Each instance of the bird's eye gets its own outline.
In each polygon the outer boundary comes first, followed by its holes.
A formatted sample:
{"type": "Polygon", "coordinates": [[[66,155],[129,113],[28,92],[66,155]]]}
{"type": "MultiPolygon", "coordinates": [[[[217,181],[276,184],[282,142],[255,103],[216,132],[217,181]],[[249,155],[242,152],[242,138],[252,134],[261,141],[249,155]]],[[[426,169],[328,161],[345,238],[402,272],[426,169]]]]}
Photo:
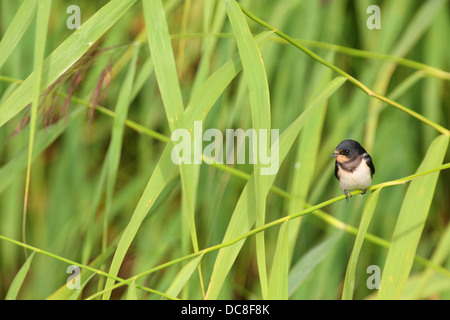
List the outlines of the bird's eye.
{"type": "Polygon", "coordinates": [[[340,154],[345,155],[349,154],[349,150],[342,150],[340,153],[340,154]]]}

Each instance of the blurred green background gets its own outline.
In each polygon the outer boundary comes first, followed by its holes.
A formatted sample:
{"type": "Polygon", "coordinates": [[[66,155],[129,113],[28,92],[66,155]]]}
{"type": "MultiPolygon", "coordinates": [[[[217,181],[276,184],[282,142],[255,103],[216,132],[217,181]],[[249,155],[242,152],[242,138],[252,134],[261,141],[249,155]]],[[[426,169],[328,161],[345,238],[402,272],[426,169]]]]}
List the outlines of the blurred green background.
{"type": "MultiPolygon", "coordinates": [[[[99,256],[104,260],[95,267],[107,272],[117,240],[127,225],[164,149],[170,130],[155,74],[145,34],[146,25],[141,1],[137,1],[100,38],[87,61],[83,81],[73,90],[70,109],[63,109],[64,96],[57,94],[44,100],[38,109],[37,126],[43,146],[36,145],[32,166],[26,222],[26,240],[29,245],[86,265],[99,256]],[[128,71],[134,40],[139,44],[135,79],[142,79],[141,88],[136,80],[126,119],[152,130],[148,133],[125,126],[111,204],[107,204],[104,165],[112,137],[114,118],[106,113],[114,110],[128,71]],[[107,95],[97,103],[106,109],[96,112],[92,122],[87,102],[92,102],[100,84],[107,95]],[[46,123],[46,114],[54,114],[54,123],[46,123]],[[102,82],[102,71],[113,69],[102,82]],[[104,210],[110,210],[106,222],[104,210]]],[[[296,0],[266,1],[249,0],[238,2],[256,16],[304,44],[308,48],[382,95],[387,96],[445,128],[450,128],[449,77],[426,71],[426,65],[445,71],[450,69],[448,39],[450,25],[448,1],[399,0],[395,1],[296,0]],[[372,15],[365,11],[372,3],[381,7],[381,29],[368,29],[365,22],[372,15]],[[389,58],[380,59],[373,51],[422,63],[418,68],[395,63],[389,58]],[[348,48],[362,49],[365,56],[352,52],[348,48]]],[[[342,194],[334,174],[334,161],[329,157],[339,142],[348,138],[360,141],[372,156],[376,169],[374,184],[405,177],[416,172],[431,143],[439,132],[410,115],[370,97],[347,81],[321,108],[311,127],[302,131],[279,169],[274,184],[291,195],[300,195],[308,204],[316,204],[342,194]],[[315,162],[310,171],[299,175],[305,164],[301,161],[315,162]]],[[[185,107],[198,91],[202,83],[237,52],[236,42],[223,1],[207,0],[174,1],[163,1],[181,91],[185,107]]],[[[291,268],[307,257],[300,279],[289,278],[289,299],[340,299],[346,270],[355,236],[312,214],[303,216],[292,246],[291,268]]],[[[271,127],[284,131],[305,109],[311,101],[336,74],[298,49],[273,35],[266,39],[260,49],[266,72],[271,104],[271,127]]],[[[119,276],[125,278],[193,252],[183,218],[181,181],[178,175],[168,183],[142,223],[121,265],[119,276]]],[[[29,127],[23,123],[31,113],[28,107],[0,127],[0,235],[22,241],[22,233],[29,127]]],[[[200,250],[221,243],[236,204],[246,183],[244,179],[214,166],[202,164],[196,186],[195,221],[200,250]]],[[[440,244],[443,253],[438,264],[448,271],[450,265],[448,231],[450,207],[450,172],[444,169],[440,174],[416,254],[430,260],[440,244]]],[[[204,120],[203,129],[252,128],[252,119],[246,79],[241,71],[224,91],[204,120]]],[[[224,282],[218,297],[225,299],[261,299],[255,236],[249,236],[224,282]]],[[[65,270],[69,264],[56,258],[36,254],[18,295],[18,299],[46,299],[64,286],[69,275],[65,270]]],[[[0,106],[20,84],[12,81],[26,79],[34,69],[35,17],[0,70],[0,106]]],[[[368,232],[387,241],[391,240],[408,184],[382,189],[368,232]]],[[[364,241],[356,271],[354,299],[376,298],[376,290],[367,289],[367,266],[376,265],[383,269],[388,249],[374,242],[364,241]]],[[[407,286],[421,281],[421,289],[404,298],[445,299],[450,298],[450,277],[437,271],[427,277],[424,264],[414,263],[407,286]]],[[[5,297],[17,272],[26,260],[23,247],[2,239],[0,243],[0,298],[5,297]]],[[[51,8],[45,52],[46,57],[76,31],[66,27],[68,1],[53,0],[51,8]]],[[[201,299],[210,280],[217,254],[215,250],[204,255],[201,262],[201,280],[197,271],[190,275],[178,298],[201,299]]],[[[367,196],[356,195],[347,202],[340,201],[323,208],[325,212],[346,224],[358,227],[367,196]]],[[[300,211],[304,205],[270,191],[266,200],[266,222],[300,211]]],[[[139,284],[165,293],[183,266],[185,261],[138,279],[139,284]]],[[[23,1],[0,0],[0,34],[2,39],[23,1]]],[[[274,258],[279,228],[274,227],[264,231],[267,269],[279,262],[274,258]]],[[[75,1],[81,10],[82,24],[99,12],[109,1],[75,1]]],[[[78,298],[85,298],[103,289],[105,278],[97,275],[90,278],[78,298]]],[[[69,79],[61,78],[54,90],[67,95],[73,87],[69,79]]],[[[160,295],[137,289],[137,299],[159,299],[160,295]]],[[[262,26],[246,18],[253,36],[265,30],[262,26]]],[[[112,293],[114,299],[127,298],[124,285],[112,293]]],[[[233,168],[251,174],[253,166],[235,164],[233,168]]],[[[443,164],[450,161],[448,149],[443,164]]],[[[65,75],[74,75],[73,67],[65,75]]]]}

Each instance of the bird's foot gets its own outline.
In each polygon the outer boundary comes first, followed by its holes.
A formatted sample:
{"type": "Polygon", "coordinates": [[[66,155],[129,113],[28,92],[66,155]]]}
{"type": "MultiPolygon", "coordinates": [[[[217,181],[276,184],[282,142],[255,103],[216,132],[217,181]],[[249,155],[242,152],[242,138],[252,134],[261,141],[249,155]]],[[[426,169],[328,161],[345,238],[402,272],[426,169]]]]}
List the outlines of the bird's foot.
{"type": "Polygon", "coordinates": [[[365,194],[367,190],[366,189],[362,189],[361,195],[364,195],[365,194]]]}
{"type": "Polygon", "coordinates": [[[350,193],[345,190],[344,189],[344,193],[346,197],[346,201],[348,202],[349,197],[352,197],[351,193],[350,193]]]}

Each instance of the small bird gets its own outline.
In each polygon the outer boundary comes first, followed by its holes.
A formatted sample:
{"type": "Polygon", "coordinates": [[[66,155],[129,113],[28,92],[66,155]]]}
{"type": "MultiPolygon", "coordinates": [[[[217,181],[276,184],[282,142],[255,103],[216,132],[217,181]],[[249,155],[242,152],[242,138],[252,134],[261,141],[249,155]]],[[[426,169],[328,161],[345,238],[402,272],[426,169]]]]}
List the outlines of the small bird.
{"type": "Polygon", "coordinates": [[[357,141],[351,140],[343,140],[336,148],[333,155],[331,157],[336,157],[335,168],[335,176],[339,181],[340,187],[344,193],[348,202],[349,195],[351,195],[349,191],[360,189],[363,192],[360,194],[365,194],[367,188],[369,188],[372,182],[372,177],[376,171],[371,157],[361,145],[357,141]]]}

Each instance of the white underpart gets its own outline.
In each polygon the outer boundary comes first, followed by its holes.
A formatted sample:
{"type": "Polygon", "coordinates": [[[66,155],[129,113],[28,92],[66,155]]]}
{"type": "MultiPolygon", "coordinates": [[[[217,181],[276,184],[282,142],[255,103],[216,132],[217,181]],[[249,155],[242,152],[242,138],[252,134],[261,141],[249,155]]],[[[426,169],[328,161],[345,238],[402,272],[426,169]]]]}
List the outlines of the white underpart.
{"type": "Polygon", "coordinates": [[[340,187],[344,192],[344,190],[349,191],[359,189],[363,190],[369,188],[372,182],[372,178],[371,174],[370,169],[364,161],[361,161],[360,165],[351,173],[340,169],[339,176],[340,174],[340,187]]]}

